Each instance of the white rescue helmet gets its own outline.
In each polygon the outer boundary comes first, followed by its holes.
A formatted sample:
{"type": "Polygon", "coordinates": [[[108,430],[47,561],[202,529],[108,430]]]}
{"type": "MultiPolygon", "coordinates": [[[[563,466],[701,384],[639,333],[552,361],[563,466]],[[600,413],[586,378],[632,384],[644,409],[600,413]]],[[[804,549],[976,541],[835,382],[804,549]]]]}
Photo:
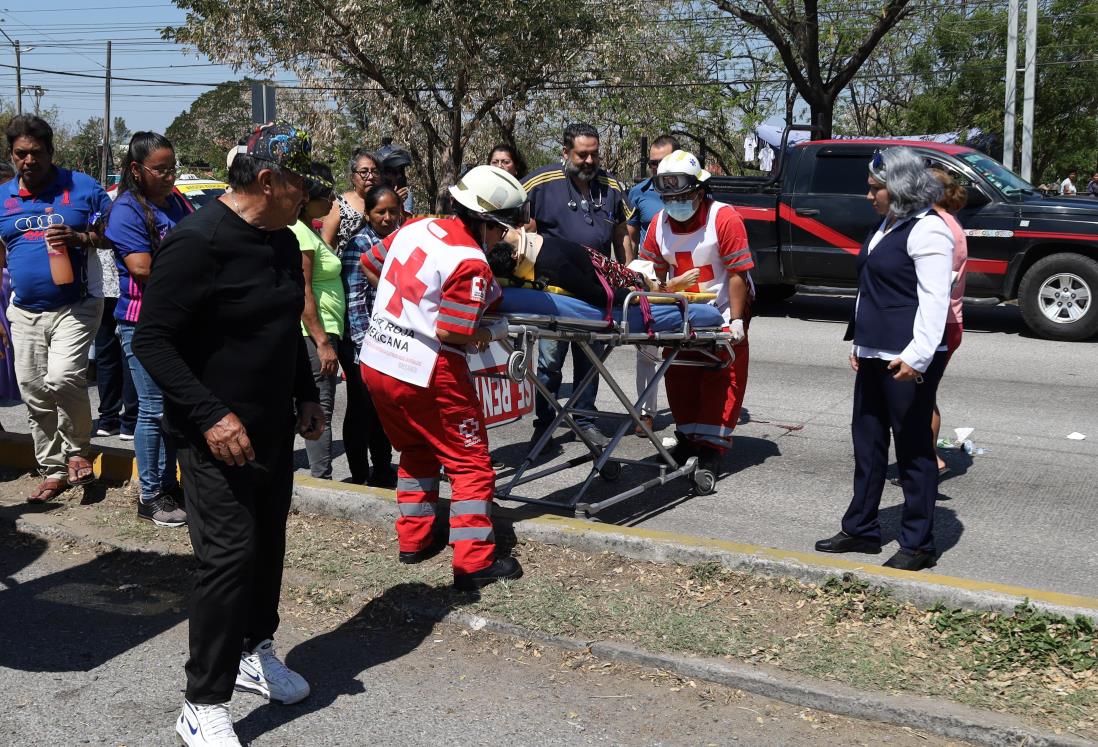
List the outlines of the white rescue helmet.
{"type": "Polygon", "coordinates": [[[698,158],[693,154],[683,150],[676,150],[661,160],[656,174],[653,178],[653,184],[657,192],[662,196],[673,196],[690,192],[710,179],[711,174],[703,168],[698,158]]]}
{"type": "Polygon", "coordinates": [[[448,189],[454,201],[478,218],[495,222],[510,228],[518,228],[529,222],[529,205],[526,191],[516,178],[509,173],[499,168],[487,165],[478,165],[470,170],[448,189]]]}

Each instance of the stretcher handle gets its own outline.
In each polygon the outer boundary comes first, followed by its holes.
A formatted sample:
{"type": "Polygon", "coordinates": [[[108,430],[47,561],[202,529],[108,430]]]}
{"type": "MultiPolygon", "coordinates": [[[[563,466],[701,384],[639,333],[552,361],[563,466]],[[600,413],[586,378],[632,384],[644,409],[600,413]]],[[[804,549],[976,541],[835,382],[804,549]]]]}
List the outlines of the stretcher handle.
{"type": "Polygon", "coordinates": [[[642,298],[660,298],[673,300],[680,308],[683,320],[682,333],[685,337],[690,334],[690,329],[688,309],[689,301],[685,295],[680,293],[639,291],[630,291],[622,302],[622,330],[625,335],[629,335],[628,310],[632,303],[642,298]]]}

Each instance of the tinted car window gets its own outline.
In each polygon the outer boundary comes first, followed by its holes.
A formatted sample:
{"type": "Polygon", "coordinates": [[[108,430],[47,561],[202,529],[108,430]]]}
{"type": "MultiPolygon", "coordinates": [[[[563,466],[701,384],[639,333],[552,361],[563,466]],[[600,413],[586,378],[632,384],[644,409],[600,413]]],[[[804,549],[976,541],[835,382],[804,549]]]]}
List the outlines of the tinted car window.
{"type": "Polygon", "coordinates": [[[856,195],[863,195],[867,192],[868,164],[869,157],[861,155],[840,156],[836,155],[822,155],[817,158],[816,167],[813,171],[811,183],[807,192],[814,193],[856,195]]]}

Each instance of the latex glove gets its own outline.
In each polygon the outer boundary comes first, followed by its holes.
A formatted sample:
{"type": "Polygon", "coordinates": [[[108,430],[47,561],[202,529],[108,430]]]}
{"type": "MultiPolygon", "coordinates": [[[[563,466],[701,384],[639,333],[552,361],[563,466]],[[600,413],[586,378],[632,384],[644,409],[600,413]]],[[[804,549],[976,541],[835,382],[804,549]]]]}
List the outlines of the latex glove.
{"type": "Polygon", "coordinates": [[[730,330],[733,343],[740,343],[745,337],[745,331],[743,319],[733,319],[730,324],[730,330]]]}
{"type": "Polygon", "coordinates": [[[505,319],[500,318],[484,326],[489,331],[491,341],[498,341],[507,338],[509,333],[509,322],[505,319]]]}

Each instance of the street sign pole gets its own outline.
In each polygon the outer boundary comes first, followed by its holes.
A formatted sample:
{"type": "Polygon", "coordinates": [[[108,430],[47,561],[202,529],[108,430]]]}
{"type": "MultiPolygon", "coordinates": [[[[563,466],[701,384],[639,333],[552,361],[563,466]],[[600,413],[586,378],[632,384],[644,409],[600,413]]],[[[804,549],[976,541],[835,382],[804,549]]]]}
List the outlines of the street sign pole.
{"type": "Polygon", "coordinates": [[[1023,106],[1022,145],[1020,174],[1027,181],[1031,181],[1032,174],[1033,127],[1034,119],[1037,48],[1037,0],[1027,0],[1025,43],[1025,64],[1023,106]]]}

